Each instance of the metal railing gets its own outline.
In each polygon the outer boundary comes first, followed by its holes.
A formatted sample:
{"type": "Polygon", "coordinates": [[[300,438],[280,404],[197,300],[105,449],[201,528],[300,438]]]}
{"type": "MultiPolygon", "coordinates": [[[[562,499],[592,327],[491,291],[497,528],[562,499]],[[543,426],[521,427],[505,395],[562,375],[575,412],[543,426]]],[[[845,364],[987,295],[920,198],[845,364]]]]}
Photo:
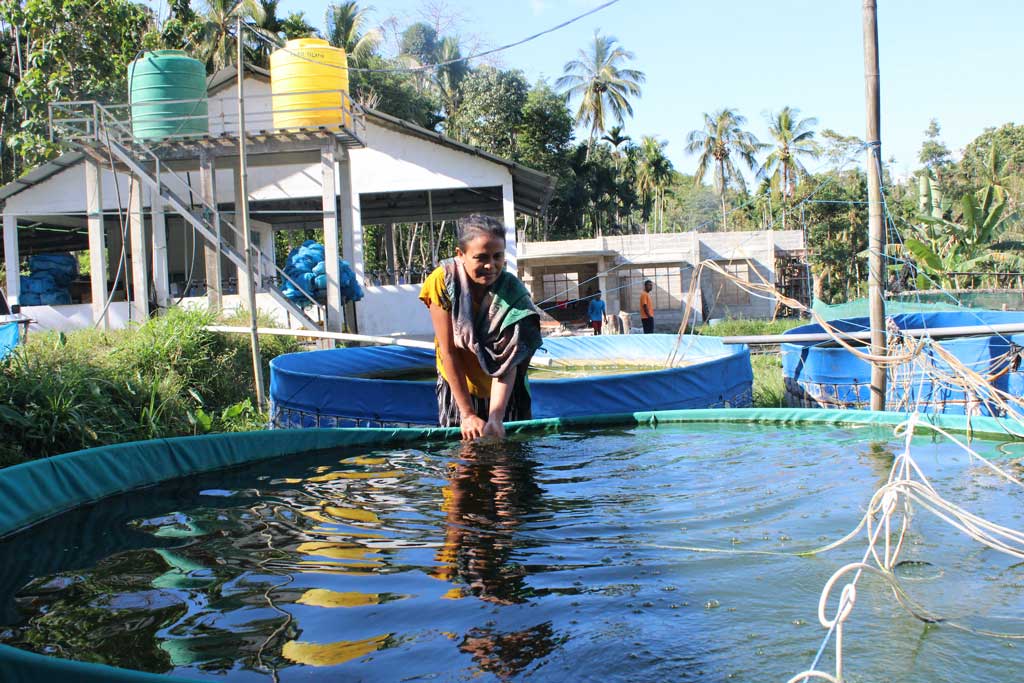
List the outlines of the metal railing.
{"type": "MultiPolygon", "coordinates": [[[[99,131],[98,108],[103,109],[117,125],[118,133],[114,140],[122,144],[144,142],[157,143],[191,139],[208,135],[238,135],[240,126],[234,100],[229,98],[199,98],[110,105],[102,105],[94,101],[69,101],[48,103],[49,138],[54,143],[60,136],[75,141],[96,138],[99,131]],[[188,130],[190,122],[201,121],[206,123],[207,133],[179,132],[150,136],[146,133],[135,133],[158,120],[164,124],[178,122],[177,130],[188,130]],[[173,106],[185,109],[192,105],[187,114],[165,116],[143,108],[173,106]],[[198,112],[203,104],[206,111],[198,112]]],[[[359,144],[363,142],[366,130],[366,115],[362,108],[344,90],[318,90],[245,96],[246,110],[245,132],[247,136],[294,132],[316,132],[341,130],[359,144]],[[325,112],[337,112],[337,117],[324,117],[332,122],[282,127],[274,124],[275,118],[305,114],[318,117],[325,112]],[[340,106],[297,107],[285,105],[292,97],[339,96],[340,106]]]]}
{"type": "MultiPolygon", "coordinates": [[[[153,167],[148,178],[165,200],[170,199],[171,206],[196,227],[203,226],[212,234],[203,236],[218,247],[238,266],[244,263],[244,255],[233,244],[226,242],[219,228],[224,225],[237,239],[242,237],[241,231],[232,223],[222,216],[217,208],[198,196],[203,215],[197,217],[191,207],[173,193],[163,178],[169,176],[175,178],[182,187],[190,188],[190,184],[162,162],[159,156],[144,143],[135,140],[130,149],[125,149],[124,139],[133,139],[130,125],[119,119],[106,107],[96,102],[74,102],[65,104],[88,108],[89,115],[81,115],[64,119],[76,125],[83,124],[82,133],[113,152],[119,157],[127,156],[133,158],[130,152],[141,153],[150,158],[144,161],[135,160],[141,171],[148,173],[147,163],[153,167]],[[212,223],[209,217],[217,216],[218,223],[212,223]]],[[[255,245],[250,243],[250,253],[256,262],[273,267],[274,272],[270,279],[281,298],[287,299],[276,284],[287,281],[316,309],[319,317],[325,318],[324,306],[255,245]]],[[[57,109],[57,105],[51,105],[51,112],[57,109]]],[[[296,313],[301,313],[301,308],[296,305],[296,313]]],[[[265,278],[260,284],[268,284],[265,278]]]]}

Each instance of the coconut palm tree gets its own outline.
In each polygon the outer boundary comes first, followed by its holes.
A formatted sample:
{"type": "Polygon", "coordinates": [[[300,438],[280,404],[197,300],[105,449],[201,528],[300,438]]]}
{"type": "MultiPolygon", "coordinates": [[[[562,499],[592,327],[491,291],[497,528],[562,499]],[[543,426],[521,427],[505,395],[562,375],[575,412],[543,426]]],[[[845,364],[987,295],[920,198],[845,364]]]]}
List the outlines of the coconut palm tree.
{"type": "Polygon", "coordinates": [[[783,230],[786,226],[787,205],[792,198],[800,178],[808,174],[803,162],[804,158],[817,159],[822,152],[814,137],[817,118],[800,119],[799,110],[787,106],[769,118],[769,129],[775,148],[767,155],[757,177],[770,180],[770,192],[781,194],[782,216],[783,230]]]}
{"type": "Polygon", "coordinates": [[[621,124],[626,116],[632,116],[633,110],[628,98],[641,96],[641,85],[645,80],[645,76],[641,71],[621,67],[622,63],[634,59],[634,54],[617,45],[616,37],[602,35],[595,30],[594,41],[589,50],[579,50],[578,58],[565,64],[563,76],[556,81],[556,87],[563,89],[568,99],[580,98],[575,118],[577,125],[590,126],[588,154],[599,134],[605,132],[610,117],[621,124]]]}
{"type": "Polygon", "coordinates": [[[250,20],[258,25],[265,20],[265,12],[258,0],[208,0],[208,8],[202,18],[202,25],[197,51],[202,59],[207,62],[207,66],[215,72],[236,61],[236,42],[235,33],[237,17],[241,16],[245,20],[250,20]]]}
{"type": "MultiPolygon", "coordinates": [[[[262,16],[258,22],[253,22],[253,28],[258,30],[266,36],[271,37],[277,42],[280,38],[280,34],[282,30],[282,20],[277,14],[279,0],[259,0],[259,4],[262,10],[262,16]]],[[[265,67],[269,65],[269,56],[274,49],[273,44],[265,40],[256,38],[249,42],[254,61],[257,65],[265,67]]]]}
{"type": "Polygon", "coordinates": [[[459,131],[452,129],[452,121],[457,118],[457,113],[462,101],[462,83],[469,71],[466,61],[456,61],[462,58],[458,37],[445,37],[441,42],[438,53],[438,63],[444,65],[437,68],[434,73],[433,80],[439,94],[446,118],[445,131],[451,137],[459,138],[459,131]]]}
{"type": "Polygon", "coordinates": [[[643,211],[645,221],[649,219],[651,207],[653,203],[656,228],[659,232],[663,230],[664,201],[665,191],[671,181],[673,173],[673,167],[671,162],[663,152],[668,142],[659,140],[652,136],[645,136],[641,138],[640,151],[640,161],[637,173],[637,183],[643,199],[643,211]]]}
{"type": "Polygon", "coordinates": [[[742,161],[753,172],[757,167],[756,154],[765,147],[753,134],[742,129],[747,120],[734,109],[725,108],[710,115],[704,113],[704,128],[691,131],[687,137],[687,152],[700,155],[694,183],[700,186],[708,169],[713,169],[714,186],[721,199],[723,228],[727,228],[727,217],[725,193],[729,185],[735,185],[745,192],[746,182],[735,161],[742,161]]]}
{"type": "Polygon", "coordinates": [[[285,19],[280,22],[280,33],[283,34],[285,40],[288,40],[313,37],[318,36],[318,30],[307,21],[303,12],[291,12],[285,19]]]}
{"type": "Polygon", "coordinates": [[[340,4],[328,6],[326,13],[327,40],[332,46],[344,49],[350,66],[356,67],[362,65],[373,53],[382,40],[383,34],[379,28],[368,28],[369,14],[374,8],[368,6],[361,9],[356,1],[350,0],[340,4]]]}

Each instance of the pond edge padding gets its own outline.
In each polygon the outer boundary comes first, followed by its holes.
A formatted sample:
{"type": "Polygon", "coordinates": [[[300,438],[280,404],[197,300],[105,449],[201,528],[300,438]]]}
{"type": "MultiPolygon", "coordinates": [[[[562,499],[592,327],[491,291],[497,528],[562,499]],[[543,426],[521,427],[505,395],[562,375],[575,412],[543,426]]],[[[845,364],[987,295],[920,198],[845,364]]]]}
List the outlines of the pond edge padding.
{"type": "MultiPolygon", "coordinates": [[[[33,461],[0,470],[0,538],[67,511],[111,496],[178,478],[302,452],[344,447],[379,447],[452,441],[460,437],[458,428],[339,428],[233,433],[143,441],[89,449],[33,461]]],[[[784,426],[810,425],[893,428],[907,419],[905,414],[861,411],[798,409],[698,409],[534,420],[508,424],[509,434],[555,432],[581,428],[692,423],[751,423],[784,426]]],[[[0,682],[25,683],[43,680],[78,681],[87,683],[116,682],[183,682],[195,679],[132,671],[103,665],[60,659],[0,645],[0,682]]],[[[1015,438],[1009,423],[998,419],[927,414],[920,419],[950,432],[969,433],[978,438],[1010,440],[1015,438]]]]}

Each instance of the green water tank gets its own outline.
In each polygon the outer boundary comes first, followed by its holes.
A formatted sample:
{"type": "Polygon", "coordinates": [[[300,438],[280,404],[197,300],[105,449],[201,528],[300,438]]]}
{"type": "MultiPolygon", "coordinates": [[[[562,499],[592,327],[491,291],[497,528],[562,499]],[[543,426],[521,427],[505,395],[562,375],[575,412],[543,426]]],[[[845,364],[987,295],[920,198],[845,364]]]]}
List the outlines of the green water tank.
{"type": "Polygon", "coordinates": [[[158,50],[146,53],[128,66],[128,75],[133,135],[137,140],[156,140],[187,135],[202,135],[208,132],[208,117],[205,67],[202,63],[179,50],[158,50]]]}

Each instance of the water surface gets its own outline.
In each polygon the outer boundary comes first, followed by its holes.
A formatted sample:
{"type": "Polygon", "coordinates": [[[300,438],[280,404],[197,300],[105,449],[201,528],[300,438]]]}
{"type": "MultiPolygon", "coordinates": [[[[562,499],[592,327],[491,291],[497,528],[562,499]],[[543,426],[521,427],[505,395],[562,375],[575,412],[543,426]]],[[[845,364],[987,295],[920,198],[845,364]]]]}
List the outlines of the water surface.
{"type": "MultiPolygon", "coordinates": [[[[674,425],[537,436],[493,445],[312,453],[165,484],[69,513],[0,544],[0,641],[34,651],[149,671],[228,681],[449,680],[753,681],[784,680],[808,666],[824,635],[815,615],[820,590],[834,570],[864,554],[865,537],[821,556],[800,557],[795,554],[841,537],[856,525],[870,496],[887,476],[897,444],[879,430],[788,429],[750,425],[674,425]]],[[[1017,678],[1024,643],[965,633],[941,624],[927,626],[906,614],[879,580],[865,576],[845,636],[846,673],[849,681],[1005,681],[1017,678]]],[[[923,510],[917,510],[899,572],[906,591],[931,610],[971,627],[1024,634],[1024,578],[1015,562],[966,540],[923,510]]],[[[971,463],[955,447],[919,438],[914,449],[920,465],[944,495],[997,522],[1020,527],[1022,495],[971,463]]],[[[981,450],[1017,471],[1024,447],[981,445],[981,450]]]]}

